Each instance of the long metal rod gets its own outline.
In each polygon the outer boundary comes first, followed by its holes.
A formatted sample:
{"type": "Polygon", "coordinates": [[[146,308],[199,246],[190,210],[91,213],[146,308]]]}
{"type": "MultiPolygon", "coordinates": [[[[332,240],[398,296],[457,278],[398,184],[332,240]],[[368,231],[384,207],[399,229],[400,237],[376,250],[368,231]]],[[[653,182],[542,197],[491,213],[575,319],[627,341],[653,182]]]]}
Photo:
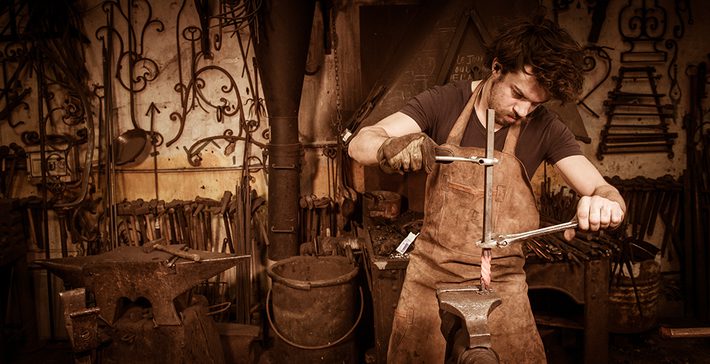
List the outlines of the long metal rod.
{"type": "MultiPolygon", "coordinates": [[[[106,62],[104,80],[105,113],[106,121],[107,149],[107,192],[110,215],[109,226],[110,228],[111,250],[118,247],[118,217],[116,201],[116,186],[117,182],[116,169],[114,157],[114,138],[113,95],[112,65],[114,52],[113,34],[109,32],[106,39],[106,62]]],[[[114,29],[114,8],[110,7],[107,17],[107,21],[110,29],[114,29]]]]}
{"type": "MultiPolygon", "coordinates": [[[[38,54],[35,58],[36,62],[37,80],[38,89],[37,98],[38,102],[37,107],[37,111],[40,137],[40,158],[42,194],[42,237],[45,259],[51,259],[49,232],[49,216],[48,211],[49,207],[48,196],[48,169],[46,153],[46,120],[44,114],[44,105],[47,91],[44,82],[44,60],[42,55],[38,54]]],[[[55,340],[54,303],[53,278],[51,273],[47,270],[47,301],[49,320],[50,339],[55,340]]]]}
{"type": "MultiPolygon", "coordinates": [[[[485,181],[484,188],[484,193],[485,197],[484,202],[483,233],[483,239],[484,243],[488,243],[491,241],[492,231],[492,217],[493,213],[492,208],[493,171],[493,164],[485,165],[484,176],[485,181]]],[[[486,147],[486,159],[492,160],[494,157],[494,144],[495,122],[495,111],[492,109],[487,109],[487,122],[486,128],[487,132],[486,147]]]]}

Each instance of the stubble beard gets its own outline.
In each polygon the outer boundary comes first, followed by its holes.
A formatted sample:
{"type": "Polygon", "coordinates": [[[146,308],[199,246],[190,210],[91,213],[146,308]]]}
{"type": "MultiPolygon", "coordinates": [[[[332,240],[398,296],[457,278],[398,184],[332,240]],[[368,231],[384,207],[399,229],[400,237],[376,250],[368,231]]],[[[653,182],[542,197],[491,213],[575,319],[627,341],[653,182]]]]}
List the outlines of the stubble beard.
{"type": "Polygon", "coordinates": [[[487,107],[495,111],[495,123],[503,127],[507,127],[516,123],[521,120],[519,119],[509,120],[508,117],[514,118],[514,115],[509,114],[505,109],[504,111],[496,101],[500,98],[499,85],[499,80],[495,79],[490,82],[492,82],[487,107]]]}

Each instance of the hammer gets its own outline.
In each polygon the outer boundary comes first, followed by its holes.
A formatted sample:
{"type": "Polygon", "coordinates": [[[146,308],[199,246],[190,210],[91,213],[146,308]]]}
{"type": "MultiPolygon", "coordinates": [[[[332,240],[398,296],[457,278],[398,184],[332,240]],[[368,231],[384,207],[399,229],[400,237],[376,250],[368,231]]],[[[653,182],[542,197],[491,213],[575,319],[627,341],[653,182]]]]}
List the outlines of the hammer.
{"type": "Polygon", "coordinates": [[[200,261],[201,258],[198,254],[190,253],[177,249],[167,248],[169,247],[160,243],[165,242],[165,238],[160,238],[148,242],[142,246],[144,253],[149,253],[155,250],[159,250],[178,257],[195,261],[200,261]]]}

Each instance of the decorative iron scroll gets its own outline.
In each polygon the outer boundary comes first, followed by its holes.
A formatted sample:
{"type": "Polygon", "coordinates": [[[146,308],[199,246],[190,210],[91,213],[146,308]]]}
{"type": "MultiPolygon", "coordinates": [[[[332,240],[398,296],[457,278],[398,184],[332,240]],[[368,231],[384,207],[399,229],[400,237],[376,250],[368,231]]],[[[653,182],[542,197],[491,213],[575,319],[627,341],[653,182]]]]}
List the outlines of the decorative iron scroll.
{"type": "MultiPolygon", "coordinates": [[[[101,41],[105,50],[113,46],[114,42],[118,43],[118,49],[116,64],[112,67],[115,71],[114,77],[125,91],[129,92],[130,106],[130,118],[134,129],[140,129],[136,112],[136,95],[146,89],[149,83],[157,79],[159,75],[159,68],[156,62],[145,55],[145,38],[148,31],[152,29],[159,33],[163,32],[165,27],[161,21],[153,17],[152,7],[147,0],[128,0],[125,9],[120,1],[108,0],[102,3],[102,8],[106,16],[106,25],[99,27],[96,31],[95,37],[101,41]],[[127,39],[125,43],[122,34],[122,30],[117,27],[117,20],[125,23],[127,39]],[[136,27],[136,14],[141,14],[144,19],[142,26],[136,27]]],[[[104,62],[111,62],[113,59],[104,59],[104,62]]],[[[108,88],[111,85],[103,85],[108,88]]],[[[110,48],[109,53],[114,51],[110,48]]],[[[105,58],[110,55],[104,54],[105,58]]]]}
{"type": "Polygon", "coordinates": [[[694,20],[690,4],[690,0],[675,0],[675,10],[677,18],[677,24],[673,28],[673,36],[677,39],[682,38],[685,32],[685,24],[684,20],[683,13],[687,13],[687,23],[690,25],[694,24],[694,20]]]}
{"type": "Polygon", "coordinates": [[[13,120],[13,111],[19,107],[27,111],[30,109],[29,104],[23,100],[31,94],[31,87],[25,87],[23,81],[30,67],[27,67],[29,63],[27,45],[25,42],[14,41],[6,44],[0,53],[0,70],[2,73],[2,88],[0,88],[0,100],[4,101],[4,107],[0,112],[0,120],[7,120],[9,125],[13,128],[15,128],[26,123],[22,120],[18,121],[13,120]]]}
{"type": "Polygon", "coordinates": [[[181,30],[181,19],[187,2],[183,0],[176,21],[176,39],[179,81],[173,89],[180,94],[180,110],[170,113],[170,119],[179,122],[179,129],[177,134],[166,143],[168,147],[175,143],[182,135],[189,114],[199,106],[206,113],[214,111],[217,122],[223,122],[225,116],[229,117],[240,113],[243,117],[241,95],[234,79],[230,73],[220,66],[212,65],[200,67],[200,59],[205,58],[205,52],[200,47],[203,36],[203,29],[195,26],[189,26],[181,30]],[[211,79],[227,78],[223,85],[214,89],[221,91],[222,95],[216,100],[210,100],[203,91],[207,87],[205,76],[211,74],[216,74],[211,79]],[[189,76],[185,79],[183,63],[183,57],[181,43],[187,41],[190,52],[189,76]]]}
{"type": "MultiPolygon", "coordinates": [[[[248,57],[251,40],[245,46],[241,31],[256,12],[253,6],[258,6],[261,2],[221,2],[220,7],[221,12],[215,17],[219,25],[220,32],[215,35],[215,51],[222,48],[222,31],[230,31],[235,38],[243,60],[242,76],[247,79],[249,86],[246,91],[247,96],[243,96],[236,81],[230,72],[217,64],[204,65],[200,62],[208,56],[204,41],[207,30],[202,21],[203,27],[188,26],[181,30],[180,23],[187,4],[183,1],[177,17],[176,40],[177,44],[179,81],[173,89],[180,94],[180,110],[170,113],[170,119],[179,122],[178,133],[165,144],[170,147],[181,137],[191,112],[198,108],[209,114],[213,114],[217,123],[226,123],[228,118],[236,117],[238,121],[236,132],[228,128],[223,135],[203,138],[194,143],[190,148],[184,147],[190,164],[198,167],[201,162],[200,152],[209,144],[217,145],[215,140],[223,139],[228,141],[224,151],[224,155],[229,155],[234,151],[236,141],[244,141],[245,151],[253,145],[263,149],[266,145],[254,141],[253,134],[261,128],[261,118],[265,116],[264,100],[259,96],[258,81],[258,74],[254,60],[250,70],[248,57]],[[183,64],[182,44],[186,42],[189,50],[189,64],[187,68],[183,64]],[[187,69],[188,75],[184,77],[187,69]]],[[[250,150],[245,155],[244,167],[252,165],[250,150]]],[[[263,161],[259,159],[258,164],[263,166],[263,161]]]]}
{"type": "Polygon", "coordinates": [[[667,52],[659,49],[659,43],[662,42],[665,36],[667,24],[667,14],[666,9],[659,5],[657,0],[641,0],[640,5],[633,5],[637,1],[629,0],[627,4],[619,11],[618,24],[619,32],[624,42],[630,45],[629,49],[621,53],[621,63],[632,63],[665,62],[667,58],[667,52]]]}
{"type": "Polygon", "coordinates": [[[585,100],[601,86],[608,78],[611,72],[611,65],[612,61],[610,56],[607,51],[611,47],[595,46],[588,46],[583,50],[585,51],[584,62],[584,72],[589,73],[596,69],[598,63],[597,59],[604,62],[605,68],[604,76],[598,81],[594,85],[587,93],[578,100],[577,105],[581,105],[595,117],[599,118],[599,116],[590,106],[585,103],[585,100]]]}

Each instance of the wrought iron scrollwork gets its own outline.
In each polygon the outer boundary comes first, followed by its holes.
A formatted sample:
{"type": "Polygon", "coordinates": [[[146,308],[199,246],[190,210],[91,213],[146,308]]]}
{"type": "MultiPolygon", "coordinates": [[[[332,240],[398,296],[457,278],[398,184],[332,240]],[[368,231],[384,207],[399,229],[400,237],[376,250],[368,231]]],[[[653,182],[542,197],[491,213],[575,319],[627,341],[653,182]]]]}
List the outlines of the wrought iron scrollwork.
{"type": "Polygon", "coordinates": [[[673,35],[677,40],[683,37],[685,33],[685,23],[683,13],[687,13],[687,23],[691,26],[694,22],[694,20],[690,3],[690,0],[675,0],[675,10],[677,18],[677,24],[673,28],[673,35]]]}
{"type": "Polygon", "coordinates": [[[585,103],[585,100],[601,86],[608,78],[611,72],[611,65],[612,61],[610,56],[607,51],[614,48],[600,46],[588,46],[584,48],[585,54],[583,61],[585,65],[583,69],[585,73],[589,73],[596,69],[598,63],[597,59],[604,62],[605,68],[604,76],[596,82],[592,88],[583,96],[578,100],[577,104],[583,107],[593,115],[598,118],[599,116],[590,106],[585,103]]]}
{"type": "Polygon", "coordinates": [[[6,44],[0,52],[0,64],[2,75],[3,86],[0,90],[0,99],[4,99],[5,103],[3,110],[0,110],[0,120],[7,120],[9,125],[13,128],[15,128],[26,123],[22,120],[18,121],[13,121],[13,111],[19,107],[29,111],[29,104],[23,100],[31,94],[31,88],[23,86],[22,77],[27,71],[27,66],[29,62],[27,46],[26,42],[13,41],[6,44]]]}
{"type": "Polygon", "coordinates": [[[666,48],[673,51],[673,55],[671,60],[668,66],[667,71],[670,82],[668,95],[671,100],[673,106],[674,112],[673,120],[675,121],[677,118],[677,113],[678,105],[682,96],[682,92],[679,86],[678,79],[678,67],[677,62],[678,50],[678,46],[676,41],[672,39],[668,39],[665,43],[666,48]]]}
{"type": "MultiPolygon", "coordinates": [[[[220,66],[214,65],[201,66],[198,62],[205,57],[204,52],[197,47],[202,40],[202,29],[194,26],[189,26],[180,31],[180,20],[185,7],[185,1],[183,1],[177,17],[177,28],[178,36],[177,41],[179,81],[173,89],[180,94],[180,109],[170,114],[170,119],[179,122],[178,133],[166,143],[168,147],[175,143],[182,135],[189,114],[198,107],[207,113],[214,110],[216,122],[223,122],[225,117],[230,117],[239,114],[240,120],[244,120],[242,97],[235,80],[229,72],[220,66]],[[189,78],[185,81],[180,44],[183,40],[188,42],[190,51],[190,71],[189,78]],[[209,91],[217,91],[222,94],[214,98],[206,92],[206,80],[210,74],[217,74],[210,80],[225,80],[221,87],[210,87],[209,91]]],[[[238,135],[242,135],[240,130],[238,135]]]]}
{"type": "MultiPolygon", "coordinates": [[[[245,148],[249,147],[249,143],[253,144],[260,148],[265,149],[266,145],[262,143],[241,135],[234,135],[234,132],[230,129],[226,129],[222,135],[213,136],[200,139],[189,148],[184,147],[189,162],[192,166],[197,167],[201,165],[202,159],[201,153],[208,145],[212,144],[221,148],[221,146],[215,142],[218,140],[224,140],[228,142],[224,150],[224,155],[229,155],[233,153],[236,147],[236,143],[240,141],[244,143],[245,148]]],[[[252,169],[255,167],[262,168],[263,166],[263,160],[251,155],[250,158],[255,160],[259,163],[253,165],[249,161],[249,164],[241,167],[252,169]]],[[[246,127],[250,129],[259,124],[251,122],[246,127]]]]}
{"type": "Polygon", "coordinates": [[[665,62],[667,58],[667,52],[663,51],[658,48],[660,42],[664,39],[667,25],[667,11],[655,0],[641,0],[641,5],[634,5],[634,0],[629,0],[628,4],[621,8],[618,19],[618,29],[623,41],[631,46],[629,49],[621,53],[621,62],[665,62]],[[649,2],[652,3],[649,7],[649,2]]]}
{"type": "Polygon", "coordinates": [[[177,18],[177,44],[179,81],[173,89],[180,94],[180,108],[170,114],[170,119],[179,123],[178,133],[165,144],[169,147],[181,137],[190,114],[198,108],[208,114],[213,114],[216,122],[225,123],[228,118],[238,118],[238,130],[228,129],[221,135],[200,139],[189,148],[184,147],[191,166],[198,166],[202,163],[200,153],[208,144],[216,144],[216,140],[222,139],[228,142],[224,152],[227,156],[233,152],[237,141],[243,141],[247,152],[246,160],[251,159],[249,150],[253,144],[263,149],[265,145],[254,140],[253,134],[260,129],[261,119],[266,111],[258,92],[258,79],[252,76],[257,74],[255,62],[251,71],[248,66],[248,48],[245,49],[240,32],[253,17],[256,10],[252,7],[260,5],[252,1],[238,2],[220,2],[220,14],[210,18],[217,18],[220,30],[216,36],[220,43],[215,45],[216,51],[221,48],[222,32],[229,27],[236,37],[244,65],[242,74],[248,79],[249,87],[246,91],[247,96],[243,96],[233,75],[224,68],[214,64],[202,66],[201,61],[208,56],[204,45],[205,29],[194,26],[180,27],[180,23],[187,4],[183,0],[177,18]],[[183,43],[187,43],[188,57],[182,55],[183,43]],[[189,61],[187,68],[182,64],[186,57],[189,61]],[[247,114],[254,117],[247,119],[247,114]]]}
{"type": "MultiPolygon", "coordinates": [[[[116,64],[111,66],[115,70],[114,77],[124,90],[128,91],[130,99],[130,117],[134,128],[140,128],[136,115],[136,94],[145,90],[151,82],[157,79],[160,73],[157,62],[145,55],[145,41],[146,35],[151,29],[159,33],[163,32],[165,28],[163,22],[153,17],[153,12],[149,0],[128,0],[125,10],[120,1],[108,0],[102,3],[102,9],[106,15],[106,25],[99,27],[95,34],[96,38],[102,41],[104,50],[116,41],[118,45],[118,50],[116,64]],[[126,23],[127,42],[122,36],[116,25],[117,18],[126,23]],[[135,14],[142,14],[144,19],[141,27],[135,27],[135,14]],[[135,11],[143,8],[143,11],[135,11]]],[[[104,60],[108,62],[112,60],[104,60]]]]}

